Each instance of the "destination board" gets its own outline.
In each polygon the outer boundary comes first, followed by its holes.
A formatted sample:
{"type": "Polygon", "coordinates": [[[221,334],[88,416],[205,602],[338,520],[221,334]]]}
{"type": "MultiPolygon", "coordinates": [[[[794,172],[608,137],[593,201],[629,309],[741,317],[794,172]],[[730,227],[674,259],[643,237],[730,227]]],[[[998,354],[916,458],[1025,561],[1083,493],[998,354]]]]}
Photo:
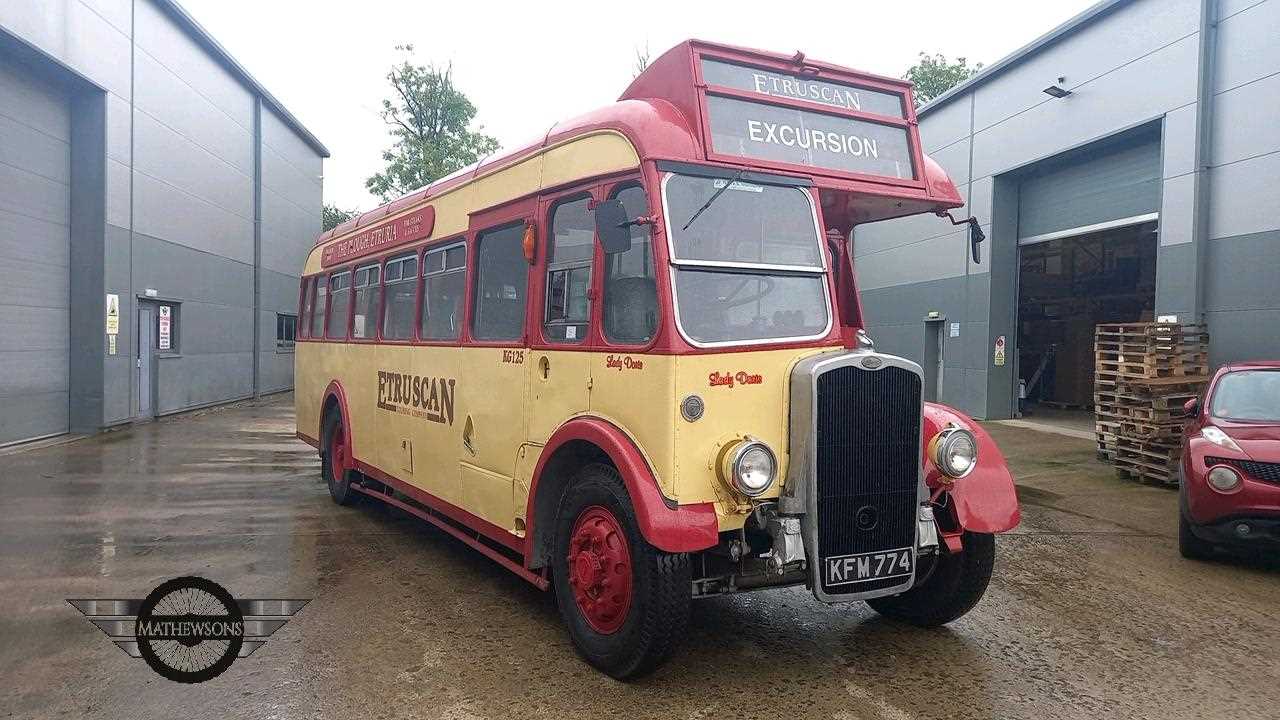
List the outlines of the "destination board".
{"type": "Polygon", "coordinates": [[[704,83],[759,94],[806,101],[848,110],[878,114],[898,118],[906,118],[902,94],[869,89],[835,81],[750,67],[704,57],[701,62],[704,83]]]}

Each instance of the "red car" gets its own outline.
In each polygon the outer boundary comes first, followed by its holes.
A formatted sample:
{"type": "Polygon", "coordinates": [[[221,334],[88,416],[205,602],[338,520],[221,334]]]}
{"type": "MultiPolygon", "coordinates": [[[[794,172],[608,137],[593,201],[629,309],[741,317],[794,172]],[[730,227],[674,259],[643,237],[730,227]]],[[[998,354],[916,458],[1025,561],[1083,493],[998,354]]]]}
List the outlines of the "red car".
{"type": "Polygon", "coordinates": [[[1202,403],[1195,398],[1184,405],[1189,421],[1184,433],[1180,475],[1180,552],[1186,558],[1208,558],[1216,548],[1228,546],[1280,550],[1280,361],[1237,362],[1223,367],[1213,376],[1202,403]]]}

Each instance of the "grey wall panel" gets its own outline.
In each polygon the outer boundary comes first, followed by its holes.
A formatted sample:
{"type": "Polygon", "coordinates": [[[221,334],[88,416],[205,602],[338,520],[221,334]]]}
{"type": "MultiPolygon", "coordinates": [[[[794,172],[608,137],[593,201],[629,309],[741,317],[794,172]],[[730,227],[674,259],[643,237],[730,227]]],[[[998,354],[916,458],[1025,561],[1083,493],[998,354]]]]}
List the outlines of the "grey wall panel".
{"type": "MultiPolygon", "coordinates": [[[[1211,311],[1238,310],[1280,310],[1280,286],[1275,273],[1280,270],[1280,231],[1265,232],[1211,241],[1207,246],[1206,310],[1211,311]],[[1247,268],[1257,268],[1259,271],[1247,272],[1247,268]]],[[[1280,325],[1268,329],[1277,344],[1275,355],[1280,358],[1280,325]]]]}
{"type": "Polygon", "coordinates": [[[121,316],[120,331],[117,341],[117,354],[113,356],[104,353],[103,366],[104,385],[103,390],[103,425],[111,425],[133,418],[132,397],[135,372],[133,356],[136,303],[130,287],[131,266],[130,262],[131,246],[131,234],[127,229],[108,223],[105,228],[103,273],[105,292],[119,295],[121,316]]]}
{"type": "Polygon", "coordinates": [[[1162,170],[1164,178],[1171,178],[1185,175],[1194,171],[1195,165],[1194,149],[1196,136],[1196,105],[1192,104],[1171,110],[1165,115],[1161,131],[1162,143],[1162,170]]]}
{"type": "Polygon", "coordinates": [[[1234,361],[1266,359],[1274,359],[1280,355],[1280,342],[1274,328],[1280,327],[1280,310],[1266,309],[1247,311],[1209,311],[1206,315],[1210,337],[1210,363],[1213,368],[1234,361]]]}
{"type": "Polygon", "coordinates": [[[1155,298],[1155,312],[1160,315],[1177,315],[1180,319],[1185,318],[1192,321],[1189,315],[1192,312],[1195,262],[1195,248],[1190,242],[1173,245],[1161,245],[1157,252],[1157,272],[1155,298]]]}
{"type": "Polygon", "coordinates": [[[953,183],[960,187],[969,182],[969,139],[966,137],[947,146],[928,153],[931,158],[939,163],[953,183]]]}
{"type": "Polygon", "coordinates": [[[107,92],[106,101],[106,149],[108,157],[126,164],[130,163],[131,151],[131,119],[132,109],[127,99],[107,92]]]}
{"type": "MultiPolygon", "coordinates": [[[[1280,150],[1280,69],[1276,74],[1217,95],[1214,101],[1212,160],[1214,165],[1227,164],[1280,150]]],[[[1276,42],[1280,45],[1280,25],[1278,25],[1276,42]]]]}
{"type": "Polygon", "coordinates": [[[56,181],[18,167],[0,163],[0,187],[6,190],[0,194],[0,212],[6,211],[45,222],[56,223],[65,223],[69,201],[69,188],[66,183],[56,181]]]}
{"type": "Polygon", "coordinates": [[[0,307],[7,307],[10,312],[21,312],[20,308],[35,306],[55,308],[68,308],[69,281],[68,265],[32,261],[25,259],[7,259],[5,263],[5,282],[0,283],[0,307]]]}
{"type": "Polygon", "coordinates": [[[1220,23],[1218,39],[1218,57],[1215,72],[1215,86],[1218,91],[1234,88],[1270,75],[1280,71],[1280,44],[1275,40],[1280,33],[1280,0],[1265,0],[1228,16],[1220,23]]]}
{"type": "MultiPolygon", "coordinates": [[[[163,124],[247,174],[252,174],[252,136],[249,126],[228,115],[154,58],[140,51],[136,57],[136,112],[145,112],[163,124]]],[[[247,109],[249,101],[247,94],[245,100],[247,109]]]]}
{"type": "Polygon", "coordinates": [[[66,224],[44,221],[0,209],[0,263],[27,261],[65,267],[68,263],[68,228],[66,224]]]}
{"type": "Polygon", "coordinates": [[[252,176],[162,124],[146,113],[137,113],[135,117],[134,166],[136,170],[147,174],[245,220],[252,220],[252,176]]]}
{"type": "Polygon", "coordinates": [[[64,185],[70,184],[69,144],[67,140],[56,137],[10,117],[21,108],[0,106],[0,164],[8,165],[64,185]]]}
{"type": "Polygon", "coordinates": [[[134,266],[133,271],[134,293],[142,293],[147,288],[155,289],[160,296],[228,306],[252,307],[252,269],[250,265],[227,258],[199,251],[157,238],[135,233],[133,243],[134,266]]]}
{"type": "MultiPolygon", "coordinates": [[[[1133,64],[1142,64],[1152,57],[1160,57],[1158,66],[1169,72],[1186,65],[1168,63],[1182,61],[1177,55],[1165,55],[1161,49],[1195,34],[1198,28],[1198,0],[1140,0],[1115,11],[1105,21],[1090,24],[1006,70],[997,81],[984,84],[976,88],[975,129],[980,131],[1033,108],[1064,104],[1045,95],[1042,90],[1059,76],[1066,76],[1065,86],[1078,89],[1071,101],[1082,108],[1094,105],[1089,99],[1107,96],[1110,100],[1127,104],[1143,104],[1140,97],[1123,98],[1098,89],[1114,82],[1111,75],[1124,79],[1126,90],[1143,89],[1141,93],[1128,92],[1129,96],[1145,94],[1155,88],[1133,81],[1128,68],[1133,64]]],[[[1102,134],[1096,132],[1081,139],[1102,134]]]]}
{"type": "Polygon", "coordinates": [[[930,112],[920,122],[921,141],[926,153],[931,153],[938,149],[946,147],[971,135],[971,117],[969,95],[954,99],[930,112]]]}
{"type": "Polygon", "coordinates": [[[70,122],[66,107],[66,98],[57,93],[53,93],[23,68],[13,68],[0,71],[0,112],[46,134],[66,141],[70,140],[70,122]]]}
{"type": "Polygon", "coordinates": [[[1159,241],[1160,245],[1172,245],[1191,242],[1193,230],[1194,188],[1194,175],[1185,174],[1180,176],[1163,181],[1160,204],[1159,241]]]}
{"type": "Polygon", "coordinates": [[[251,219],[241,217],[150,176],[134,170],[134,227],[135,231],[210,253],[227,257],[251,264],[253,260],[253,232],[251,219]]]}
{"type": "Polygon", "coordinates": [[[175,25],[173,21],[151,3],[143,0],[136,3],[135,32],[140,56],[144,54],[161,63],[175,76],[181,78],[186,85],[247,131],[252,125],[252,95],[215,60],[206,53],[190,36],[175,25]]]}
{"type": "Polygon", "coordinates": [[[128,98],[129,91],[128,70],[128,38],[108,20],[78,0],[62,0],[35,4],[28,2],[0,2],[0,26],[99,85],[128,98]]]}
{"type": "Polygon", "coordinates": [[[1093,141],[1158,118],[1169,110],[1195,101],[1197,52],[1196,37],[1190,37],[1130,63],[1096,80],[1062,101],[1050,99],[996,125],[979,131],[974,140],[974,178],[1000,173],[1093,141]]]}
{"type": "Polygon", "coordinates": [[[159,414],[173,413],[205,405],[245,398],[252,394],[252,352],[209,354],[159,359],[157,370],[157,409],[159,414]]]}
{"type": "Polygon", "coordinates": [[[318,201],[318,194],[320,190],[318,170],[313,175],[292,164],[270,146],[264,144],[262,158],[263,166],[262,170],[264,188],[268,188],[304,213],[318,215],[320,208],[318,201]]]}
{"type": "Polygon", "coordinates": [[[1276,179],[1280,177],[1280,151],[1259,157],[1213,168],[1210,186],[1210,238],[1219,238],[1263,232],[1280,228],[1280,215],[1276,213],[1278,193],[1276,179]]]}
{"type": "MultiPolygon", "coordinates": [[[[65,432],[68,422],[68,393],[63,391],[59,392],[25,396],[21,398],[21,412],[8,412],[0,413],[0,445],[65,432]]],[[[2,398],[6,404],[17,402],[10,398],[2,398]]]]}
{"type": "MultiPolygon", "coordinates": [[[[987,366],[991,361],[992,348],[990,343],[989,322],[968,322],[961,325],[961,336],[957,338],[948,338],[948,342],[953,346],[958,346],[955,365],[964,369],[984,371],[987,366]]],[[[948,322],[953,322],[949,317],[948,322]]]]}
{"type": "MultiPolygon", "coordinates": [[[[291,129],[287,126],[268,108],[264,108],[262,117],[263,144],[296,169],[307,183],[317,189],[321,185],[322,160],[311,147],[307,144],[291,129]]],[[[299,204],[308,205],[317,201],[312,197],[296,199],[299,204]]]]}
{"type": "MultiPolygon", "coordinates": [[[[253,348],[252,334],[253,312],[252,307],[218,305],[187,300],[182,302],[179,333],[179,352],[185,356],[222,353],[251,353],[253,348]]],[[[200,378],[192,378],[192,382],[199,382],[200,378]]]]}
{"type": "Polygon", "coordinates": [[[964,275],[966,267],[965,262],[966,234],[962,231],[855,257],[859,286],[864,290],[873,290],[889,286],[911,284],[964,275]]]}
{"type": "Polygon", "coordinates": [[[285,391],[293,388],[294,378],[294,354],[290,352],[277,352],[273,351],[261,353],[261,392],[266,393],[285,391]]]}
{"type": "Polygon", "coordinates": [[[107,223],[122,227],[129,227],[131,219],[131,191],[130,170],[128,165],[113,158],[107,158],[106,163],[105,195],[106,219],[107,223]]]}
{"type": "Polygon", "coordinates": [[[956,232],[955,227],[948,221],[929,214],[923,214],[903,218],[859,225],[855,228],[853,246],[855,259],[865,255],[871,255],[905,245],[916,243],[956,232]]]}
{"type": "Polygon", "coordinates": [[[263,210],[262,227],[263,246],[262,251],[262,267],[281,272],[299,274],[316,237],[319,233],[318,213],[305,212],[265,186],[262,193],[263,210]]]}
{"type": "MultiPolygon", "coordinates": [[[[298,275],[290,275],[263,269],[261,273],[261,308],[265,311],[273,313],[278,312],[296,314],[298,309],[300,281],[298,275]]],[[[272,319],[272,336],[274,339],[274,319],[272,319]]]]}
{"type": "Polygon", "coordinates": [[[1161,191],[1161,153],[1158,139],[1137,146],[1112,149],[1092,154],[1066,165],[1050,164],[1024,179],[1019,190],[1019,237],[1030,237],[1159,211],[1161,191]]]}

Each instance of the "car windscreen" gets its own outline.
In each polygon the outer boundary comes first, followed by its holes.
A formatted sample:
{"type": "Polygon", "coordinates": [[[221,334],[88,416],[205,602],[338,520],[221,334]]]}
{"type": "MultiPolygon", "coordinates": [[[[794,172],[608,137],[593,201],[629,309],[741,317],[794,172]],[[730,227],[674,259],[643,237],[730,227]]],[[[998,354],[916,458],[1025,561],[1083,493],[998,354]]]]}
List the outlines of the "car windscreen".
{"type": "Polygon", "coordinates": [[[1229,420],[1251,422],[1280,422],[1280,369],[1270,370],[1243,370],[1227,373],[1220,378],[1213,392],[1211,413],[1214,417],[1229,420]]]}

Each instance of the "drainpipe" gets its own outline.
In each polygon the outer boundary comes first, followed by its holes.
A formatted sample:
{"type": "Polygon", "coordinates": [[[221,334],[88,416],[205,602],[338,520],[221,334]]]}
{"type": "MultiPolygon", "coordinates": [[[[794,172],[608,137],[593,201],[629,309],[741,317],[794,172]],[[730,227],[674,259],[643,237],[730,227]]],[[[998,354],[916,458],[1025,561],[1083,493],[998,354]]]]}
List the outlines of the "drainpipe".
{"type": "Polygon", "coordinates": [[[262,129],[261,119],[262,101],[260,96],[255,95],[253,110],[253,296],[253,339],[252,384],[254,400],[261,399],[261,317],[262,213],[262,129]]]}
{"type": "Polygon", "coordinates": [[[1214,111],[1216,51],[1219,16],[1219,0],[1202,0],[1200,9],[1195,150],[1195,166],[1193,176],[1193,215],[1192,239],[1195,263],[1191,269],[1191,322],[1203,322],[1205,309],[1205,278],[1207,267],[1207,253],[1210,229],[1210,173],[1212,162],[1212,124],[1214,111]]]}

